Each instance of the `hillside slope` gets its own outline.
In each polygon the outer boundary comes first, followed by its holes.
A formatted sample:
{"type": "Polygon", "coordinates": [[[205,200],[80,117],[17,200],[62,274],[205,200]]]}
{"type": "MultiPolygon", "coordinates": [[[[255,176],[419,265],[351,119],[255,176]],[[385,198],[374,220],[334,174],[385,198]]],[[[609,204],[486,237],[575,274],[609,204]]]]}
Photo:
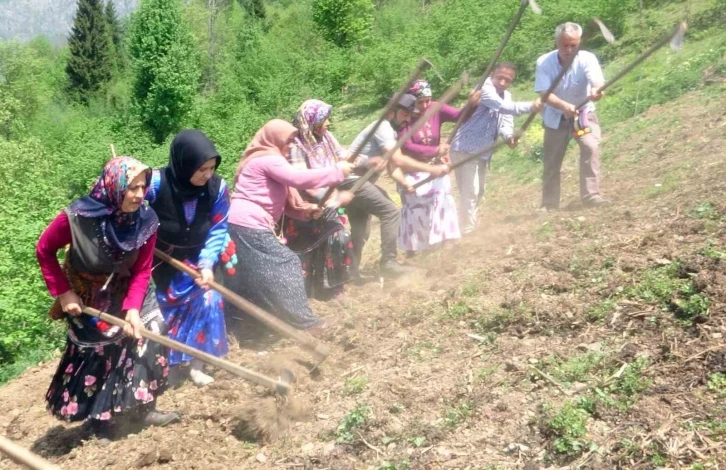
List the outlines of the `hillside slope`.
{"type": "MultiPolygon", "coordinates": [[[[267,372],[284,363],[299,375],[295,395],[308,403],[310,420],[295,424],[287,435],[273,443],[250,443],[235,437],[238,405],[263,398],[262,391],[218,371],[214,385],[200,391],[188,384],[161,397],[160,407],[182,411],[185,420],[166,429],[149,429],[103,446],[77,426],[64,426],[44,414],[43,394],[57,362],[32,368],[0,390],[0,432],[66,468],[139,468],[210,469],[249,468],[412,469],[539,468],[571,465],[589,468],[718,468],[726,465],[726,408],[722,403],[726,392],[726,120],[723,84],[714,84],[604,131],[604,187],[613,205],[600,210],[585,210],[574,204],[561,212],[544,216],[533,215],[540,196],[535,164],[521,162],[526,178],[515,180],[495,169],[479,232],[459,244],[414,260],[419,269],[413,276],[381,287],[376,283],[350,287],[342,301],[312,304],[315,311],[339,323],[328,339],[334,352],[315,375],[306,374],[304,352],[286,341],[245,339],[230,354],[230,360],[267,372]]],[[[564,168],[565,203],[576,199],[577,167],[572,147],[564,168]]],[[[6,460],[0,460],[0,469],[16,468],[6,460]]]]}

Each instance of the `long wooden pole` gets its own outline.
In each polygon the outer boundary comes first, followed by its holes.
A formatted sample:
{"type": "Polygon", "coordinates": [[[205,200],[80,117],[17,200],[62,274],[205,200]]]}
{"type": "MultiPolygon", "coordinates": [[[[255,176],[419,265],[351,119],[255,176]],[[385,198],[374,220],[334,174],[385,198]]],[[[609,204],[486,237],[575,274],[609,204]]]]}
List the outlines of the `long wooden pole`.
{"type": "MultiPolygon", "coordinates": [[[[157,334],[145,329],[141,329],[140,333],[142,337],[153,341],[175,350],[180,351],[213,366],[231,373],[259,385],[266,387],[283,395],[287,394],[290,385],[280,380],[275,380],[266,376],[245,368],[233,363],[196,349],[166,337],[157,334]]],[[[91,307],[86,306],[82,310],[84,313],[100,319],[110,324],[121,327],[129,325],[126,321],[91,307]]]]}
{"type": "MultiPolygon", "coordinates": [[[[482,76],[480,82],[475,86],[475,91],[481,89],[487,79],[492,72],[504,48],[524,13],[530,3],[530,0],[521,0],[520,6],[496,51],[482,76]]],[[[459,116],[459,117],[453,129],[448,138],[448,144],[452,143],[455,136],[470,108],[470,103],[467,101],[459,116]]],[[[542,14],[540,10],[538,14],[542,14]]]]}
{"type": "Polygon", "coordinates": [[[51,463],[30,451],[16,444],[12,441],[4,437],[0,437],[0,451],[14,462],[34,470],[59,470],[59,467],[51,463]]]}
{"type": "MultiPolygon", "coordinates": [[[[328,357],[330,353],[329,348],[324,344],[318,342],[308,334],[296,329],[247,300],[219,283],[213,281],[208,285],[223,296],[228,301],[251,316],[262,322],[280,334],[296,341],[315,356],[316,360],[321,361],[328,357]]],[[[156,247],[155,255],[178,270],[183,272],[196,279],[201,276],[196,270],[173,258],[156,247]]]]}
{"type": "MultiPolygon", "coordinates": [[[[440,109],[458,94],[461,88],[462,84],[466,79],[466,74],[465,74],[451,86],[434,105],[429,106],[427,110],[397,141],[393,148],[389,149],[383,157],[384,162],[388,162],[397,151],[434,115],[438,113],[440,109]]],[[[370,168],[367,172],[355,182],[351,189],[353,193],[359,190],[362,185],[376,173],[375,168],[370,168]]]]}

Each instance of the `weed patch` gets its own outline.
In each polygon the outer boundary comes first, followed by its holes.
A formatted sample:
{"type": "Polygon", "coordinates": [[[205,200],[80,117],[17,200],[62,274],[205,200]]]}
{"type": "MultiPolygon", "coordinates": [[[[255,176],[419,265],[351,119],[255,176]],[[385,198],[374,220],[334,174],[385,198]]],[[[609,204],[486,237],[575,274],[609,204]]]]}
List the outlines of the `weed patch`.
{"type": "Polygon", "coordinates": [[[605,358],[603,353],[593,351],[567,358],[551,357],[546,361],[548,370],[553,377],[561,381],[569,383],[576,382],[585,382],[589,374],[597,369],[601,364],[605,358]]]}
{"type": "Polygon", "coordinates": [[[345,416],[336,429],[336,442],[341,443],[353,443],[356,439],[354,433],[356,430],[364,426],[372,413],[371,407],[367,405],[358,404],[355,409],[345,416]]]}
{"type": "Polygon", "coordinates": [[[368,378],[361,376],[356,376],[346,379],[344,387],[342,392],[346,395],[353,395],[358,394],[364,391],[368,384],[368,378]]]}
{"type": "Polygon", "coordinates": [[[552,447],[555,453],[570,456],[577,456],[587,449],[590,443],[586,438],[587,432],[586,425],[588,418],[588,414],[582,409],[568,401],[557,413],[552,414],[551,409],[545,410],[548,416],[545,423],[545,433],[553,438],[552,447]]]}
{"type": "Polygon", "coordinates": [[[525,324],[531,321],[531,314],[526,306],[523,302],[514,306],[508,307],[497,307],[487,314],[480,315],[474,322],[473,326],[478,333],[485,334],[493,332],[497,333],[501,333],[507,329],[510,325],[517,324],[525,324]]]}
{"type": "Polygon", "coordinates": [[[716,394],[721,398],[726,397],[726,373],[718,372],[709,375],[707,386],[708,390],[709,390],[716,394]]]}
{"type": "Polygon", "coordinates": [[[586,313],[586,319],[590,322],[594,323],[603,321],[609,314],[615,310],[616,304],[614,300],[609,299],[604,301],[598,305],[589,309],[586,313]]]}
{"type": "Polygon", "coordinates": [[[467,401],[462,401],[454,406],[447,408],[444,414],[444,427],[450,429],[454,429],[460,426],[471,414],[473,410],[473,405],[467,401]]]}
{"type": "Polygon", "coordinates": [[[669,265],[648,270],[644,272],[640,281],[636,286],[626,289],[625,293],[627,297],[647,303],[659,305],[663,309],[674,313],[678,319],[690,322],[695,316],[708,316],[709,308],[709,299],[700,293],[687,274],[681,273],[679,262],[674,262],[669,265]]]}

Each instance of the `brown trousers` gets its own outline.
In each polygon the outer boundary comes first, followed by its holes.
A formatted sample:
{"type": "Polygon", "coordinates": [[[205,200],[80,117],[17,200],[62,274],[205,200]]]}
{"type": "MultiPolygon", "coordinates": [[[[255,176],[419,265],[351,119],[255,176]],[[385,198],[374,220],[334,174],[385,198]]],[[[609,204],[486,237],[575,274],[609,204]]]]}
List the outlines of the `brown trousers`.
{"type": "MultiPolygon", "coordinates": [[[[573,121],[562,118],[557,130],[545,127],[544,140],[544,158],[543,181],[542,206],[549,208],[558,208],[560,203],[561,183],[561,167],[567,147],[572,136],[573,121]]],[[[600,178],[599,145],[601,138],[601,130],[597,118],[591,111],[588,116],[591,133],[586,134],[576,140],[580,149],[579,179],[580,185],[580,195],[583,199],[600,194],[599,186],[600,178]]]]}

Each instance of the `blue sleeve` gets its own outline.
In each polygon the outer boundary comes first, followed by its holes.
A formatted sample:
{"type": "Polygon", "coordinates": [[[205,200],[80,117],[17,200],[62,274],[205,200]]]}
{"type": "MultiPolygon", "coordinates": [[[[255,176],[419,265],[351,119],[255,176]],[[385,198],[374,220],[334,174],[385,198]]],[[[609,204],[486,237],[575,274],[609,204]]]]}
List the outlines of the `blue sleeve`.
{"type": "Polygon", "coordinates": [[[216,263],[223,250],[228,227],[228,219],[230,207],[230,197],[228,188],[226,182],[222,179],[218,197],[213,206],[211,215],[210,216],[212,224],[206,239],[204,248],[200,252],[198,267],[200,269],[212,269],[216,263]]]}
{"type": "Polygon", "coordinates": [[[150,203],[156,202],[155,201],[158,193],[160,189],[161,180],[160,175],[160,170],[156,169],[152,171],[152,176],[150,186],[144,199],[150,203]]]}
{"type": "Polygon", "coordinates": [[[555,77],[551,76],[547,60],[543,60],[536,63],[535,80],[534,92],[540,93],[544,92],[549,89],[555,77]]]}

